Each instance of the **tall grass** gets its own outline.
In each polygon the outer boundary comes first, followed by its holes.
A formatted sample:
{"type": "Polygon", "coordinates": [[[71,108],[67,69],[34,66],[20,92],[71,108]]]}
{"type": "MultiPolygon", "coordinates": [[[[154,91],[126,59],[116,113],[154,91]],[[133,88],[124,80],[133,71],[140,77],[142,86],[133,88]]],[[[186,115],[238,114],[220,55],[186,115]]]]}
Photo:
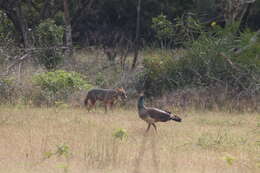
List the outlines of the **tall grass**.
{"type": "Polygon", "coordinates": [[[135,110],[123,110],[119,109],[105,114],[99,109],[95,112],[88,113],[85,109],[55,108],[46,109],[23,107],[1,107],[0,112],[0,172],[23,172],[66,172],[119,173],[174,172],[182,173],[185,172],[233,172],[240,173],[248,172],[255,173],[260,171],[260,166],[259,153],[260,149],[259,140],[259,121],[260,115],[255,113],[233,114],[222,112],[201,112],[189,111],[179,114],[183,119],[183,123],[178,123],[170,122],[158,124],[158,135],[151,130],[148,134],[144,134],[146,123],[139,119],[135,110]],[[120,133],[125,133],[125,138],[119,138],[114,134],[119,129],[120,133]]]}

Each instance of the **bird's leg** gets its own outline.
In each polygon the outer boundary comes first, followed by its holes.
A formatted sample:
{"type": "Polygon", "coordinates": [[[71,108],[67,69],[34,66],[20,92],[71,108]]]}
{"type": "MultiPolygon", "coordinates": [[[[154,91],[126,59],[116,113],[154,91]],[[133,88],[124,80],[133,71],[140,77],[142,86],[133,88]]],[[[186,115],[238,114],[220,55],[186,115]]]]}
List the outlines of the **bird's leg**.
{"type": "Polygon", "coordinates": [[[156,132],[157,132],[157,128],[155,124],[153,122],[152,124],[153,126],[156,132]]]}
{"type": "Polygon", "coordinates": [[[147,128],[146,131],[147,133],[149,131],[151,124],[149,123],[147,128]]]}

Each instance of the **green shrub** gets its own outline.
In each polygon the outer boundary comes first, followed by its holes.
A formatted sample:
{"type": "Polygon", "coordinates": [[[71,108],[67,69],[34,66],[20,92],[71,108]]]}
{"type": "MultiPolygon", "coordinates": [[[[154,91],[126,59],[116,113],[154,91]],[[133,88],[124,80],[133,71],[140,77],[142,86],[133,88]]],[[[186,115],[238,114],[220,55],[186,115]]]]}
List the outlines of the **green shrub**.
{"type": "Polygon", "coordinates": [[[161,14],[159,16],[152,18],[152,23],[151,27],[155,32],[156,37],[160,42],[161,43],[161,47],[165,47],[163,46],[168,42],[170,42],[173,38],[174,31],[173,28],[174,28],[172,22],[167,19],[165,15],[161,14]]]}
{"type": "Polygon", "coordinates": [[[143,63],[145,68],[140,77],[139,82],[143,83],[146,94],[155,96],[160,95],[166,90],[180,89],[192,87],[206,87],[219,86],[226,87],[235,94],[242,93],[248,96],[252,96],[260,92],[259,82],[260,84],[260,41],[254,42],[253,44],[250,42],[251,38],[255,33],[246,32],[242,33],[238,36],[232,33],[232,28],[223,29],[217,26],[211,32],[202,32],[198,39],[187,44],[186,55],[180,58],[163,56],[165,57],[145,57],[143,63]],[[243,50],[241,53],[237,53],[236,49],[243,50]]]}
{"type": "Polygon", "coordinates": [[[199,35],[203,32],[203,24],[198,20],[198,16],[192,13],[185,13],[180,17],[176,17],[174,21],[172,21],[168,20],[166,15],[162,14],[152,18],[152,22],[151,29],[155,32],[155,36],[160,43],[161,48],[176,46],[183,46],[184,43],[188,41],[197,39],[199,35]]]}
{"type": "Polygon", "coordinates": [[[10,78],[5,79],[3,78],[1,79],[0,80],[0,103],[11,102],[13,94],[15,93],[13,93],[14,87],[13,89],[14,80],[10,78]]]}
{"type": "Polygon", "coordinates": [[[122,139],[127,138],[128,135],[126,130],[121,128],[119,128],[115,130],[113,134],[113,137],[116,139],[124,140],[122,139]]]}
{"type": "Polygon", "coordinates": [[[224,162],[225,160],[227,164],[231,166],[232,164],[233,166],[233,164],[236,159],[235,157],[229,154],[225,154],[227,155],[223,156],[222,160],[223,158],[224,162]]]}
{"type": "MultiPolygon", "coordinates": [[[[1,41],[5,40],[6,42],[6,40],[14,37],[15,33],[15,28],[12,22],[8,17],[6,13],[4,13],[1,9],[0,12],[0,19],[1,17],[0,24],[0,39],[1,41]]],[[[3,42],[1,43],[0,44],[5,44],[7,43],[3,42]]]]}
{"type": "Polygon", "coordinates": [[[192,40],[192,41],[197,39],[199,35],[203,32],[204,26],[198,19],[199,17],[196,15],[192,13],[184,13],[182,16],[175,18],[174,23],[174,39],[175,45],[181,46],[188,41],[192,40]]]}
{"type": "Polygon", "coordinates": [[[41,90],[42,93],[48,101],[49,103],[54,104],[56,100],[57,101],[61,101],[67,99],[67,97],[71,94],[76,91],[85,89],[85,90],[89,89],[91,85],[87,83],[79,73],[73,72],[68,72],[61,70],[51,72],[47,72],[33,76],[33,81],[34,85],[39,86],[41,90]]]}
{"type": "Polygon", "coordinates": [[[163,57],[155,56],[151,56],[146,58],[145,58],[143,62],[144,66],[144,71],[138,76],[139,78],[139,85],[142,84],[142,86],[137,87],[140,89],[144,88],[147,95],[161,95],[163,91],[170,89],[171,87],[172,86],[168,87],[168,85],[172,82],[168,80],[168,72],[172,66],[175,62],[172,58],[172,57],[167,56],[163,57]]]}
{"type": "Polygon", "coordinates": [[[222,131],[222,130],[217,133],[204,133],[198,138],[197,145],[204,149],[216,149],[231,148],[238,145],[242,145],[245,143],[244,140],[244,139],[235,138],[225,130],[222,131]]]}
{"type": "Polygon", "coordinates": [[[55,24],[54,20],[48,19],[39,24],[39,25],[36,29],[36,35],[35,33],[36,39],[36,46],[40,48],[39,49],[36,54],[37,60],[38,60],[40,64],[44,65],[45,68],[49,70],[54,69],[63,61],[62,50],[56,47],[61,46],[62,46],[63,42],[63,38],[64,30],[62,26],[59,26],[55,24]]]}

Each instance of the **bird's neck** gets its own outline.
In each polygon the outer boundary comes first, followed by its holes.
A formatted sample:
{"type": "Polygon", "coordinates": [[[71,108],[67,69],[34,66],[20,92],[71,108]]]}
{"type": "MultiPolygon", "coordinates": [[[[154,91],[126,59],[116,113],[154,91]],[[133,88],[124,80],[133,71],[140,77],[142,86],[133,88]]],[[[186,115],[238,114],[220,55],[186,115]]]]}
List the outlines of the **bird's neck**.
{"type": "Polygon", "coordinates": [[[140,99],[139,97],[138,103],[137,107],[138,105],[138,109],[142,109],[145,108],[144,103],[144,98],[142,96],[140,99]]]}

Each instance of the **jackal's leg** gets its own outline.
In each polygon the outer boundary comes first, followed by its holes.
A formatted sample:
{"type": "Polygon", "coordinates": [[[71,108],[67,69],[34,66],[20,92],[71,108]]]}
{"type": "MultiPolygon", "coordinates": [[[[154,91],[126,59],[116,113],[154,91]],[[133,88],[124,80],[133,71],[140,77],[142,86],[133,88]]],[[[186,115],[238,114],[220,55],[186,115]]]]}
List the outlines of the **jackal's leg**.
{"type": "Polygon", "coordinates": [[[90,111],[93,107],[94,106],[95,106],[96,101],[91,99],[90,102],[91,102],[88,110],[90,111]]]}
{"type": "Polygon", "coordinates": [[[105,105],[105,113],[107,113],[108,107],[109,104],[107,102],[105,105]]]}
{"type": "Polygon", "coordinates": [[[110,108],[112,112],[113,110],[113,108],[114,102],[112,102],[114,101],[110,102],[110,108]]]}
{"type": "Polygon", "coordinates": [[[88,106],[89,99],[88,96],[87,96],[84,101],[84,104],[87,109],[88,109],[89,104],[88,106]]]}
{"type": "Polygon", "coordinates": [[[90,111],[89,99],[87,97],[84,101],[85,106],[88,111],[90,111]]]}
{"type": "Polygon", "coordinates": [[[105,113],[107,113],[107,109],[108,109],[109,102],[105,101],[104,100],[103,105],[104,103],[105,113]]]}

